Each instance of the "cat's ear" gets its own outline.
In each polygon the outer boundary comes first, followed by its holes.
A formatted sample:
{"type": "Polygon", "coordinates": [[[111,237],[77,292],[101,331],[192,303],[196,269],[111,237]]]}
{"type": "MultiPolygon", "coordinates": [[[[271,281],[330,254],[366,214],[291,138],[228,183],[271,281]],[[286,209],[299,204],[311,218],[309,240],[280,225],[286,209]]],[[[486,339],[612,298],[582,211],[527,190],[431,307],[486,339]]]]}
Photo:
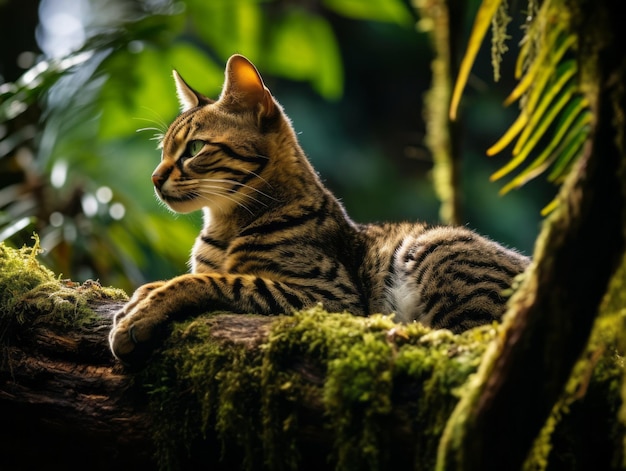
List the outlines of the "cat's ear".
{"type": "Polygon", "coordinates": [[[198,106],[213,103],[214,101],[192,89],[183,79],[177,71],[173,69],[173,75],[175,82],[178,99],[180,104],[180,108],[182,112],[187,111],[198,106]]]}
{"type": "Polygon", "coordinates": [[[245,57],[237,54],[230,57],[226,66],[226,80],[222,97],[226,101],[237,108],[251,110],[255,111],[259,117],[267,117],[273,114],[275,106],[272,96],[269,90],[265,85],[255,66],[245,57]]]}

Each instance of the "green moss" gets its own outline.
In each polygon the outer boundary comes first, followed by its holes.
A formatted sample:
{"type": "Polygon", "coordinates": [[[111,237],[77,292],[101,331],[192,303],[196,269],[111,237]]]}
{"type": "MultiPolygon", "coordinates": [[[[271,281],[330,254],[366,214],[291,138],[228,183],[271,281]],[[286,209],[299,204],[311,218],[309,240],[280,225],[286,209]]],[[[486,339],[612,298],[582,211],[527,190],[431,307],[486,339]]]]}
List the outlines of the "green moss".
{"type": "Polygon", "coordinates": [[[1,243],[0,244],[0,312],[12,312],[15,304],[19,302],[23,295],[42,284],[58,283],[53,273],[37,262],[36,258],[39,248],[37,241],[33,248],[25,247],[20,250],[13,249],[1,243]]]}
{"type": "MultiPolygon", "coordinates": [[[[426,329],[418,324],[399,325],[383,315],[364,318],[327,312],[318,308],[272,319],[255,316],[269,332],[262,345],[225,344],[211,336],[216,317],[209,315],[178,325],[163,352],[141,376],[149,385],[152,407],[160,420],[155,430],[163,469],[176,469],[185,465],[185,454],[209,456],[205,462],[219,461],[245,469],[299,469],[308,462],[303,453],[302,425],[316,413],[319,425],[332,440],[328,451],[331,470],[389,469],[411,461],[416,469],[435,469],[439,441],[452,411],[498,332],[493,326],[484,326],[459,335],[426,329]],[[396,444],[398,429],[404,441],[396,444]]],[[[607,461],[615,460],[615,440],[620,439],[623,428],[616,420],[623,366],[621,356],[617,355],[616,335],[625,315],[603,316],[597,324],[587,350],[528,459],[527,469],[548,469],[571,465],[571,460],[581,461],[579,449],[595,458],[594,447],[602,449],[607,461]]]]}
{"type": "Polygon", "coordinates": [[[89,281],[82,284],[59,279],[49,270],[37,261],[37,256],[40,250],[37,237],[34,246],[15,249],[0,243],[0,331],[3,341],[18,329],[27,329],[36,323],[45,323],[49,325],[72,326],[88,321],[92,315],[92,311],[87,307],[89,303],[98,299],[126,299],[126,295],[123,291],[112,288],[103,288],[97,282],[89,281]]]}
{"type": "Polygon", "coordinates": [[[160,417],[156,436],[164,470],[180,467],[180,457],[188,445],[204,438],[206,447],[212,435],[221,445],[220,450],[193,449],[191,453],[208,453],[218,458],[242,456],[244,469],[297,469],[301,463],[300,424],[302,417],[316,413],[334,441],[330,452],[337,469],[383,469],[396,459],[390,451],[395,445],[391,442],[392,424],[402,423],[414,444],[415,462],[434,461],[436,447],[448,416],[457,401],[456,391],[475,370],[486,346],[496,333],[491,325],[457,336],[445,331],[432,331],[417,324],[406,326],[395,324],[390,317],[376,316],[365,318],[325,312],[321,307],[273,319],[265,344],[255,346],[223,345],[209,336],[213,325],[210,316],[177,325],[164,351],[141,376],[152,396],[153,410],[160,417]]]}
{"type": "Polygon", "coordinates": [[[511,39],[511,36],[507,34],[507,27],[512,19],[509,14],[509,8],[507,0],[503,0],[500,4],[491,22],[492,24],[492,35],[491,58],[492,67],[494,72],[494,81],[497,82],[500,80],[500,67],[504,53],[508,51],[507,40],[511,39]]]}
{"type": "MultiPolygon", "coordinates": [[[[261,357],[243,347],[225,347],[208,340],[212,318],[207,317],[176,324],[165,349],[136,379],[144,386],[150,397],[150,407],[153,415],[157,418],[154,433],[158,451],[158,458],[162,469],[177,469],[183,466],[187,454],[192,452],[193,444],[210,436],[226,443],[234,442],[243,448],[246,468],[251,469],[251,460],[257,457],[260,446],[259,434],[260,384],[261,357]]],[[[227,450],[205,450],[210,456],[207,462],[218,461],[227,450]]]]}
{"type": "Polygon", "coordinates": [[[555,405],[547,422],[536,440],[524,466],[525,470],[566,469],[573,470],[596,469],[620,469],[621,452],[618,443],[626,430],[617,418],[621,403],[620,392],[624,368],[624,359],[620,351],[618,342],[626,317],[626,309],[620,311],[602,315],[596,322],[588,346],[576,365],[561,397],[555,405]]]}

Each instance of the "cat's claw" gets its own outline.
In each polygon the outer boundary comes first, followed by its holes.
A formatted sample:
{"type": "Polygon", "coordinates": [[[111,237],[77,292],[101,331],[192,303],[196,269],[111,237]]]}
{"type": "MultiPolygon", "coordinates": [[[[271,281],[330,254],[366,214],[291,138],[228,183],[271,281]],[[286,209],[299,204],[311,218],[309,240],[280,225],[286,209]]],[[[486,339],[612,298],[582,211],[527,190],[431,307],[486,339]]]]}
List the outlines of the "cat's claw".
{"type": "Polygon", "coordinates": [[[153,342],[148,341],[144,342],[139,341],[136,335],[136,326],[132,325],[126,330],[118,327],[112,331],[110,341],[112,353],[126,366],[131,367],[139,367],[146,363],[153,350],[153,342]]]}
{"type": "Polygon", "coordinates": [[[133,313],[129,313],[114,326],[110,334],[110,346],[114,356],[127,366],[136,367],[143,366],[147,361],[156,347],[160,344],[162,334],[166,329],[158,323],[151,322],[147,319],[134,319],[133,313]]]}
{"type": "Polygon", "coordinates": [[[110,346],[113,353],[123,364],[130,364],[129,358],[133,355],[133,351],[137,349],[138,343],[134,333],[134,326],[132,326],[127,330],[121,329],[120,326],[116,326],[110,334],[110,346]]]}
{"type": "Polygon", "coordinates": [[[132,343],[136,345],[140,344],[139,343],[134,333],[135,325],[131,325],[131,326],[128,331],[128,336],[129,336],[132,343]]]}

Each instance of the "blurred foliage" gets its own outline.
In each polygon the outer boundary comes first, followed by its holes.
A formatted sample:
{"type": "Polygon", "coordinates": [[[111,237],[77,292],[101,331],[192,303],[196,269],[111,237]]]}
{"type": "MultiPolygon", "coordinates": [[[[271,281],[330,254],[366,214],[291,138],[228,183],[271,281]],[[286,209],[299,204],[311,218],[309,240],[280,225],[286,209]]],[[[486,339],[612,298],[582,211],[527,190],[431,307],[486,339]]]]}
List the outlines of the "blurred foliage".
{"type": "MultiPolygon", "coordinates": [[[[189,83],[211,97],[219,95],[225,60],[235,51],[246,55],[256,64],[292,119],[304,147],[316,167],[357,220],[437,219],[437,200],[429,183],[417,183],[428,176],[433,162],[422,142],[421,93],[429,87],[431,50],[426,39],[415,31],[415,10],[402,0],[326,0],[322,1],[200,0],[118,0],[111,2],[81,1],[98,14],[83,22],[86,39],[75,51],[58,58],[40,55],[21,77],[0,84],[0,238],[18,247],[29,242],[33,231],[40,235],[46,263],[56,272],[75,279],[95,278],[128,290],[146,281],[181,274],[200,225],[199,215],[172,215],[156,202],[149,177],[160,159],[153,137],[163,133],[179,110],[170,71],[175,67],[189,83]]],[[[499,217],[512,217],[486,182],[491,169],[481,159],[484,133],[493,129],[476,121],[469,130],[478,137],[467,150],[469,157],[464,172],[468,200],[477,199],[476,211],[468,211],[467,221],[479,230],[528,251],[537,231],[536,205],[512,198],[517,218],[514,225],[500,224],[499,217]],[[498,213],[490,218],[488,208],[498,213]]],[[[538,199],[545,204],[545,190],[538,189],[538,199]]]]}

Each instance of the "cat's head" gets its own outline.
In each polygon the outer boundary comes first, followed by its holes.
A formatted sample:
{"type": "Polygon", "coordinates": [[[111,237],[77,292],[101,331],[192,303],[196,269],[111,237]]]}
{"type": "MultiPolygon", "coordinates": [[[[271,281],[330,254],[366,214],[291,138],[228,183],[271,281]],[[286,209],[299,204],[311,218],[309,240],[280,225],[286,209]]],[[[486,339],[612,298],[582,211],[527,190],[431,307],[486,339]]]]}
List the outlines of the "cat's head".
{"type": "Polygon", "coordinates": [[[249,210],[262,202],[264,178],[260,176],[268,163],[269,142],[276,139],[271,135],[285,130],[286,120],[279,105],[273,98],[254,65],[242,55],[233,55],[226,65],[224,86],[220,97],[215,101],[195,91],[174,70],[174,78],[182,113],[170,126],[162,141],[162,159],[152,175],[152,180],[159,198],[175,211],[185,213],[207,207],[218,213],[228,214],[236,206],[249,210]]]}

